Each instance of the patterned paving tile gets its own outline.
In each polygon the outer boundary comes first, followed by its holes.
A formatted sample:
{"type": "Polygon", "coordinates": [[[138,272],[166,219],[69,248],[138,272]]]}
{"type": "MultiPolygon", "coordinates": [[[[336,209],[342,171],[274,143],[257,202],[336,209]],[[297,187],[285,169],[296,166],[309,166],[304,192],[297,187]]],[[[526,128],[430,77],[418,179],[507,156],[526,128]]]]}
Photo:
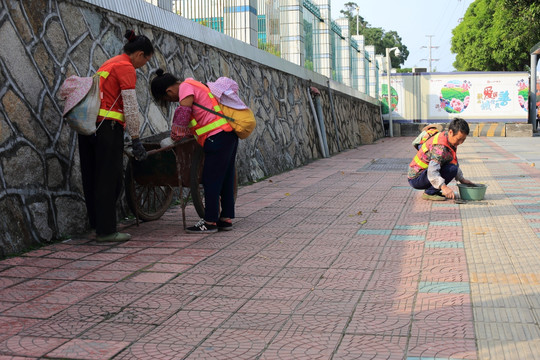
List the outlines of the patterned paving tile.
{"type": "Polygon", "coordinates": [[[200,327],[205,328],[212,328],[216,327],[230,317],[230,313],[217,311],[181,310],[162,323],[165,326],[179,326],[189,328],[193,327],[194,328],[200,327]]]}
{"type": "Polygon", "coordinates": [[[346,329],[346,334],[378,335],[385,334],[385,335],[402,336],[407,336],[409,332],[412,321],[411,315],[400,311],[390,311],[386,313],[361,311],[354,314],[349,323],[346,329]]]}
{"type": "Polygon", "coordinates": [[[397,225],[393,227],[395,228],[393,229],[404,230],[426,230],[428,229],[428,225],[397,225]]]}
{"type": "Polygon", "coordinates": [[[129,282],[140,282],[156,284],[161,284],[165,283],[174,278],[177,275],[173,273],[157,272],[141,272],[129,278],[129,282]]]}
{"type": "Polygon", "coordinates": [[[54,317],[43,321],[30,328],[20,332],[18,334],[23,336],[46,337],[53,337],[69,339],[73,339],[95,325],[97,324],[95,323],[84,321],[73,321],[69,320],[61,321],[54,317]]]}
{"type": "Polygon", "coordinates": [[[40,320],[36,319],[32,319],[17,317],[4,316],[0,316],[0,341],[3,341],[19,333],[28,329],[37,324],[40,320]]]}
{"type": "Polygon", "coordinates": [[[468,322],[472,322],[473,320],[472,306],[450,305],[446,306],[427,310],[425,309],[414,309],[414,320],[429,322],[459,321],[468,322]]]}
{"type": "Polygon", "coordinates": [[[126,278],[132,275],[134,273],[127,271],[104,271],[99,270],[88,273],[80,278],[82,280],[95,281],[112,282],[116,282],[126,278]]]}
{"type": "Polygon", "coordinates": [[[59,268],[57,269],[53,269],[47,272],[39,274],[37,277],[44,279],[50,279],[71,280],[75,280],[80,278],[91,271],[87,269],[63,269],[59,268]]]}
{"type": "Polygon", "coordinates": [[[47,291],[53,290],[58,288],[64,285],[68,284],[68,281],[62,280],[57,280],[35,279],[31,279],[20,283],[12,287],[11,286],[11,290],[20,289],[20,290],[47,291]]]}
{"type": "Polygon", "coordinates": [[[142,341],[135,343],[115,357],[115,359],[125,360],[138,359],[142,360],[155,359],[170,359],[170,360],[182,358],[190,353],[194,348],[190,346],[178,344],[155,344],[142,341]]]}
{"type": "Polygon", "coordinates": [[[245,299],[225,298],[209,297],[203,296],[199,296],[201,297],[194,298],[190,301],[186,301],[181,310],[187,311],[191,310],[208,311],[221,311],[225,312],[230,313],[237,311],[246,301],[245,299]]]}
{"type": "Polygon", "coordinates": [[[254,294],[252,295],[253,299],[274,299],[278,300],[283,299],[297,300],[301,300],[314,290],[310,288],[292,288],[272,287],[268,287],[263,288],[254,294]]]}
{"type": "Polygon", "coordinates": [[[218,329],[207,338],[193,353],[191,357],[195,358],[199,357],[206,358],[223,358],[246,359],[252,359],[257,357],[261,353],[276,334],[275,332],[266,330],[223,329],[218,329]]]}
{"type": "Polygon", "coordinates": [[[470,287],[468,283],[460,282],[420,282],[418,290],[419,292],[432,293],[447,293],[462,294],[466,294],[470,293],[470,287]]]}
{"type": "Polygon", "coordinates": [[[74,339],[64,344],[46,355],[49,357],[61,358],[98,360],[111,358],[129,345],[129,342],[122,342],[98,340],[80,339],[74,339]]]}
{"type": "Polygon", "coordinates": [[[357,231],[357,235],[390,235],[392,231],[393,230],[374,229],[361,229],[357,231]]]}
{"type": "Polygon", "coordinates": [[[389,239],[393,241],[424,241],[425,239],[425,235],[391,235],[389,239]]]}
{"type": "Polygon", "coordinates": [[[42,357],[50,351],[68,341],[69,339],[42,337],[14,336],[0,343],[0,353],[19,356],[42,357]]]}
{"type": "Polygon", "coordinates": [[[242,329],[252,329],[259,330],[276,331],[280,330],[289,319],[290,315],[286,314],[268,313],[248,313],[238,312],[235,313],[221,325],[221,328],[242,329]]]}
{"type": "Polygon", "coordinates": [[[464,244],[462,242],[452,241],[426,241],[424,245],[428,248],[464,248],[464,244]]]}
{"type": "Polygon", "coordinates": [[[98,323],[111,318],[120,312],[122,308],[121,306],[82,304],[77,304],[69,307],[53,316],[52,319],[61,322],[67,321],[72,322],[76,322],[81,321],[98,323]]]}
{"type": "Polygon", "coordinates": [[[42,303],[57,304],[65,304],[69,305],[74,304],[80,301],[88,296],[90,294],[81,292],[77,293],[69,292],[65,292],[54,290],[50,292],[33,300],[36,302],[42,303]]]}
{"type": "Polygon", "coordinates": [[[164,344],[171,345],[175,344],[188,345],[195,347],[214,332],[215,328],[198,327],[194,328],[192,327],[188,328],[178,325],[173,326],[169,325],[164,325],[156,328],[149,333],[144,338],[144,342],[158,344],[164,344]]]}
{"type": "Polygon", "coordinates": [[[469,339],[440,338],[426,337],[411,337],[409,342],[407,354],[408,358],[415,358],[428,359],[432,358],[437,359],[477,359],[476,347],[475,340],[469,339]]]}
{"type": "Polygon", "coordinates": [[[31,278],[42,273],[43,273],[43,268],[34,266],[16,266],[3,271],[2,271],[0,275],[4,277],[27,278],[31,278]]]}
{"type": "Polygon", "coordinates": [[[0,290],[0,301],[16,302],[20,302],[19,303],[31,300],[41,296],[44,292],[40,290],[22,290],[8,288],[0,290]]]}
{"type": "Polygon", "coordinates": [[[110,292],[100,292],[88,297],[80,302],[79,304],[84,305],[95,305],[102,306],[106,305],[115,306],[127,306],[135,301],[142,296],[142,294],[122,292],[110,292]]]}
{"type": "Polygon", "coordinates": [[[300,300],[274,300],[254,299],[252,300],[248,300],[238,309],[237,313],[251,313],[274,314],[278,314],[289,315],[295,313],[295,310],[301,302],[300,300]]]}
{"type": "Polygon", "coordinates": [[[340,338],[340,334],[314,332],[304,331],[293,326],[281,332],[278,335],[268,346],[262,354],[261,359],[269,360],[280,359],[296,359],[300,360],[304,359],[308,360],[317,359],[329,359],[331,356],[340,338]]]}
{"type": "Polygon", "coordinates": [[[407,337],[391,336],[384,336],[347,334],[343,338],[333,358],[337,360],[375,359],[402,360],[406,352],[407,342],[407,337]]]}
{"type": "Polygon", "coordinates": [[[131,324],[108,322],[104,322],[96,325],[79,336],[79,338],[84,339],[105,341],[124,342],[135,342],[143,337],[156,327],[152,325],[140,324],[131,324]]]}
{"type": "Polygon", "coordinates": [[[137,282],[126,281],[122,281],[114,284],[107,283],[103,283],[105,288],[104,292],[108,292],[115,293],[113,292],[124,293],[142,294],[147,294],[159,288],[161,289],[163,287],[162,284],[157,283],[137,282]]]}
{"type": "Polygon", "coordinates": [[[315,315],[307,314],[293,314],[287,322],[286,327],[296,327],[298,331],[307,332],[337,333],[341,333],[349,319],[347,316],[340,316],[330,315],[330,316],[314,314],[315,315]]]}
{"type": "Polygon", "coordinates": [[[0,276],[0,290],[2,290],[9,287],[21,282],[22,282],[26,279],[20,278],[9,278],[0,276]]]}
{"type": "Polygon", "coordinates": [[[475,339],[475,332],[473,322],[469,320],[467,321],[418,321],[414,320],[412,324],[411,332],[411,336],[416,337],[454,338],[459,339],[475,339]]]}
{"type": "Polygon", "coordinates": [[[19,303],[11,302],[0,301],[0,314],[5,311],[17,305],[19,303]]]}
{"type": "Polygon", "coordinates": [[[460,226],[462,225],[461,221],[430,221],[429,224],[430,228],[432,226],[456,226],[454,227],[460,226]]]}
{"type": "Polygon", "coordinates": [[[70,305],[62,304],[53,304],[41,303],[34,301],[30,301],[16,306],[9,309],[3,313],[3,315],[12,316],[46,319],[60,312],[68,307],[70,305]]]}

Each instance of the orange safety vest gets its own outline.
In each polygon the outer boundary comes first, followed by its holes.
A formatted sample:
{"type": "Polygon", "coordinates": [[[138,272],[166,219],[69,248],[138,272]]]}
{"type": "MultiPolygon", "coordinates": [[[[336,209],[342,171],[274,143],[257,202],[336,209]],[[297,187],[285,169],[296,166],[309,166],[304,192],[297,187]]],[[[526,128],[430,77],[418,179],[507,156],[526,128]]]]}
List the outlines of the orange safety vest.
{"type": "MultiPolygon", "coordinates": [[[[121,123],[121,124],[125,125],[125,122],[123,110],[123,103],[121,98],[117,98],[116,103],[112,104],[115,100],[110,98],[111,104],[105,104],[102,98],[102,104],[99,111],[98,116],[98,121],[106,117],[108,119],[114,120],[121,123]]],[[[106,83],[106,81],[114,67],[120,65],[133,65],[129,60],[121,60],[119,61],[115,61],[107,62],[101,66],[99,70],[96,74],[101,77],[100,86],[101,92],[103,98],[103,87],[106,83]]],[[[132,71],[135,71],[134,67],[132,71]]]]}
{"type": "Polygon", "coordinates": [[[441,133],[439,132],[434,136],[430,138],[421,146],[416,155],[413,159],[409,165],[409,167],[415,169],[417,173],[428,168],[429,162],[430,161],[429,156],[434,145],[442,145],[449,149],[452,153],[453,157],[451,164],[458,164],[456,152],[452,146],[448,142],[447,132],[441,133]]]}
{"type": "MultiPolygon", "coordinates": [[[[216,129],[220,128],[227,132],[233,131],[226,118],[215,115],[213,120],[204,124],[199,121],[199,122],[193,117],[190,122],[189,127],[197,141],[201,146],[204,146],[204,143],[210,132],[216,129]]],[[[206,85],[194,80],[186,79],[185,82],[202,89],[207,93],[211,101],[212,105],[212,109],[216,112],[223,114],[220,106],[217,100],[206,85]]]]}

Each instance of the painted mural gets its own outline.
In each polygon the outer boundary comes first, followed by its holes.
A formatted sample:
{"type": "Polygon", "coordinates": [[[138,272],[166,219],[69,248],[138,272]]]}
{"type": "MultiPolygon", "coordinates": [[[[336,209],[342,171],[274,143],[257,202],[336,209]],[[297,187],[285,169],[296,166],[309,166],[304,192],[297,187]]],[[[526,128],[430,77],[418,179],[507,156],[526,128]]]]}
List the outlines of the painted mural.
{"type": "MultiPolygon", "coordinates": [[[[382,84],[381,94],[380,98],[382,110],[383,115],[384,114],[388,114],[389,112],[388,99],[388,85],[386,84],[382,84]]],[[[390,86],[391,90],[391,106],[392,112],[394,112],[398,111],[399,96],[396,90],[393,86],[390,86]]]]}
{"type": "Polygon", "coordinates": [[[466,110],[469,104],[470,100],[470,94],[469,89],[471,85],[470,81],[464,80],[462,83],[458,80],[450,80],[441,88],[439,96],[440,103],[434,107],[442,109],[448,113],[453,114],[458,114],[466,110]]]}
{"type": "Polygon", "coordinates": [[[528,100],[528,79],[521,74],[498,73],[473,73],[461,75],[457,72],[455,76],[430,74],[428,81],[429,85],[427,105],[428,109],[427,116],[429,120],[448,119],[459,116],[469,120],[488,121],[509,120],[527,122],[528,100]]]}

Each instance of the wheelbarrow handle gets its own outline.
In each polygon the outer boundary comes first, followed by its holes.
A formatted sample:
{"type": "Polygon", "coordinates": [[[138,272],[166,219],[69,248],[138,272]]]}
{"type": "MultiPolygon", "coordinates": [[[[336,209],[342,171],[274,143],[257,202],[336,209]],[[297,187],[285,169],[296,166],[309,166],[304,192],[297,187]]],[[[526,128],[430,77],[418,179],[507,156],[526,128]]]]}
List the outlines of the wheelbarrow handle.
{"type": "MultiPolygon", "coordinates": [[[[184,138],[164,147],[151,150],[147,151],[147,155],[149,156],[157,153],[169,150],[171,150],[177,146],[184,143],[185,143],[196,140],[195,139],[191,137],[189,138],[184,138]]],[[[124,148],[124,153],[129,157],[133,157],[132,150],[131,146],[124,148]]]]}

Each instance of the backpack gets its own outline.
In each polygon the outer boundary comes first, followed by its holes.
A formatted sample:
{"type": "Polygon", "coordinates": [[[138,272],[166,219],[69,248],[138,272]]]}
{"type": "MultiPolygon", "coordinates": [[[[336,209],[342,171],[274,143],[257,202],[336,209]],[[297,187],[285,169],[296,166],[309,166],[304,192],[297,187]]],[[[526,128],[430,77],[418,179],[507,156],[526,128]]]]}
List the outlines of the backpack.
{"type": "Polygon", "coordinates": [[[208,82],[206,85],[218,101],[223,114],[218,113],[199,104],[193,102],[193,105],[197,106],[207,111],[219,116],[224,117],[240,139],[245,139],[252,133],[256,126],[256,120],[254,114],[245,104],[238,95],[238,85],[234,80],[227,77],[220,77],[214,82],[208,82]]]}
{"type": "Polygon", "coordinates": [[[442,131],[442,127],[438,124],[434,125],[429,125],[423,128],[421,133],[419,134],[417,138],[413,140],[412,144],[415,149],[419,150],[422,145],[428,140],[435,135],[441,131],[442,131]]]}
{"type": "MultiPolygon", "coordinates": [[[[92,135],[97,131],[96,124],[97,118],[100,110],[101,102],[100,76],[96,74],[91,77],[81,77],[74,75],[67,78],[61,86],[59,90],[58,98],[65,101],[63,115],[63,117],[71,128],[81,135],[92,135]]],[[[109,110],[110,112],[120,97],[120,93],[109,110]]]]}
{"type": "Polygon", "coordinates": [[[224,117],[240,139],[245,139],[251,134],[254,129],[256,125],[256,120],[253,112],[249,108],[240,110],[221,104],[220,105],[223,114],[221,114],[208,108],[204,106],[194,102],[193,105],[199,107],[220,117],[224,117]]]}
{"type": "Polygon", "coordinates": [[[73,75],[66,79],[60,88],[58,98],[65,101],[64,107],[63,116],[69,126],[78,133],[84,135],[90,135],[96,133],[96,122],[101,103],[100,90],[99,86],[100,76],[86,77],[81,77],[73,75]]]}

